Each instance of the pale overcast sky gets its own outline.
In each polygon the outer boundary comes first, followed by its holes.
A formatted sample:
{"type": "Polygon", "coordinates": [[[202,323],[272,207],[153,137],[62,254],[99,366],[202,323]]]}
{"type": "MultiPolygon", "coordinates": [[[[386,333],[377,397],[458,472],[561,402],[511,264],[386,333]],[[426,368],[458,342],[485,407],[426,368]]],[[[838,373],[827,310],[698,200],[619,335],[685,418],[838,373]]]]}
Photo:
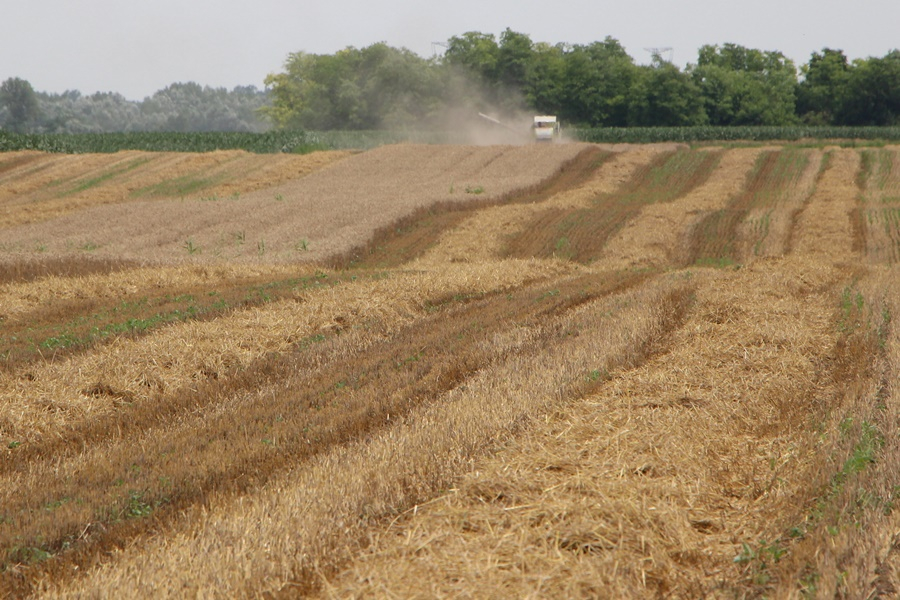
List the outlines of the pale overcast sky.
{"type": "Polygon", "coordinates": [[[250,84],[262,88],[266,74],[281,71],[289,52],[330,53],[348,46],[362,47],[381,41],[430,57],[433,44],[471,30],[498,35],[507,27],[542,42],[584,44],[611,36],[619,40],[637,63],[648,63],[650,55],[644,48],[673,48],[674,62],[682,67],[696,59],[699,46],[730,42],[763,50],[779,50],[799,65],[807,62],[811,53],[826,47],[841,49],[852,59],[883,55],[900,46],[900,0],[636,0],[560,0],[539,2],[532,0],[414,0],[306,2],[298,0],[141,0],[0,0],[0,82],[12,76],[28,80],[37,91],[60,92],[74,88],[86,93],[112,90],[137,101],[172,83],[190,81],[219,88],[250,84]]]}

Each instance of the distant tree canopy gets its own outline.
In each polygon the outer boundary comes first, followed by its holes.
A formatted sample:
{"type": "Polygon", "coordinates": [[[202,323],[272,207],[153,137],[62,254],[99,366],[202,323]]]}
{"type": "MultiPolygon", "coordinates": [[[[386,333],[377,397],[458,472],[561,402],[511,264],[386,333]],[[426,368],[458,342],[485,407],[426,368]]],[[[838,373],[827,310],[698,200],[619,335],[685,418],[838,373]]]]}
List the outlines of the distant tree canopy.
{"type": "Polygon", "coordinates": [[[140,102],[131,101],[116,93],[97,93],[85,96],[76,90],[55,94],[34,92],[28,82],[20,79],[9,79],[0,86],[0,127],[14,132],[57,133],[89,133],[123,131],[229,131],[260,132],[271,128],[259,113],[259,109],[268,103],[268,93],[252,86],[236,87],[232,90],[200,86],[195,83],[175,83],[140,102]]]}
{"type": "Polygon", "coordinates": [[[535,42],[527,35],[507,29],[499,35],[474,31],[450,38],[443,57],[423,58],[408,50],[379,43],[360,49],[349,47],[332,54],[292,53],[281,71],[265,78],[266,91],[250,86],[226,90],[185,83],[175,83],[138,103],[111,92],[83,96],[75,90],[56,95],[35,92],[27,81],[13,77],[0,84],[0,128],[22,132],[177,131],[262,131],[269,128],[319,130],[443,130],[480,112],[508,114],[517,112],[555,114],[569,127],[714,126],[758,125],[781,126],[797,124],[871,126],[900,125],[900,51],[895,50],[882,57],[849,61],[842,51],[828,48],[812,54],[808,63],[798,67],[781,53],[748,48],[734,44],[702,46],[695,62],[682,69],[656,55],[649,65],[637,65],[618,41],[610,37],[587,45],[535,42]]]}
{"type": "Polygon", "coordinates": [[[18,78],[9,78],[0,85],[0,104],[6,110],[5,127],[14,132],[23,132],[29,130],[40,114],[40,110],[37,95],[28,81],[18,78]]]}

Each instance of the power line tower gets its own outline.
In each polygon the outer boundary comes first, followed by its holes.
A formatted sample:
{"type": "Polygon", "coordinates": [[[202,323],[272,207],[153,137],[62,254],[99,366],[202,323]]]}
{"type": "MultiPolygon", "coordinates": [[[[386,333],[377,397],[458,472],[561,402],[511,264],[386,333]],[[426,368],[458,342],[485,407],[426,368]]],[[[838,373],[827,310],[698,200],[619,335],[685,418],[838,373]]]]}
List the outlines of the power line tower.
{"type": "Polygon", "coordinates": [[[643,49],[650,53],[653,58],[658,58],[667,62],[672,63],[674,59],[674,47],[648,47],[643,49]]]}
{"type": "Polygon", "coordinates": [[[438,48],[443,48],[445,52],[449,47],[448,43],[442,42],[432,42],[431,44],[433,56],[435,58],[437,57],[439,52],[438,48]]]}

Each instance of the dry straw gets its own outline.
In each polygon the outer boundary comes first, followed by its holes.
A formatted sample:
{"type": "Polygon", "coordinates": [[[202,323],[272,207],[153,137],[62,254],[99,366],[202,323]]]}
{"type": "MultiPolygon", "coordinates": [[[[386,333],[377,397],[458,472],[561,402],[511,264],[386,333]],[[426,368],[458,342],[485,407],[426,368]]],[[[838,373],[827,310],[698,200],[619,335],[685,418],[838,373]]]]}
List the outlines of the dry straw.
{"type": "Polygon", "coordinates": [[[67,587],[58,588],[48,581],[47,597],[66,597],[98,594],[149,594],[160,597],[178,597],[191,588],[211,597],[251,596],[279,590],[290,591],[293,584],[350,557],[370,526],[399,508],[421,502],[446,485],[480,453],[556,403],[595,369],[612,371],[639,362],[649,343],[674,326],[687,298],[685,284],[676,278],[652,284],[634,292],[584,305],[573,314],[533,327],[582,331],[549,348],[534,344],[538,332],[519,330],[498,343],[512,345],[516,351],[441,398],[427,404],[378,437],[339,448],[301,466],[254,493],[238,499],[212,499],[208,509],[192,513],[192,520],[181,521],[165,538],[115,554],[115,561],[67,587]]]}
{"type": "MultiPolygon", "coordinates": [[[[306,155],[259,155],[237,150],[203,153],[157,153],[126,151],[109,154],[64,155],[31,153],[14,168],[7,170],[0,176],[0,201],[4,202],[6,210],[0,220],[0,228],[43,221],[98,205],[127,202],[137,197],[180,197],[192,195],[208,197],[228,197],[257,190],[302,177],[350,155],[347,151],[319,152],[306,155]]],[[[10,162],[16,162],[16,152],[10,162]]]]}
{"type": "MultiPolygon", "coordinates": [[[[212,321],[191,321],[167,327],[139,339],[123,339],[68,359],[26,366],[14,372],[0,374],[0,439],[28,442],[117,410],[109,396],[126,398],[131,402],[144,402],[160,393],[188,386],[208,373],[227,375],[270,353],[285,352],[301,340],[337,326],[348,328],[376,323],[387,332],[424,314],[429,303],[459,294],[481,294],[513,288],[528,282],[572,271],[573,267],[554,262],[516,261],[505,263],[483,263],[473,266],[456,265],[432,272],[396,272],[385,280],[349,282],[332,288],[304,292],[296,298],[237,311],[212,321]],[[93,392],[102,388],[103,394],[93,392]]],[[[98,282],[116,281],[127,288],[130,277],[110,276],[69,283],[81,291],[68,290],[70,294],[89,293],[98,282]]],[[[196,270],[175,270],[165,273],[154,271],[155,275],[196,276],[196,270]]]]}
{"type": "MultiPolygon", "coordinates": [[[[169,390],[189,388],[206,369],[237,378],[239,368],[316,332],[344,330],[331,349],[310,357],[309,370],[324,373],[338,363],[350,374],[369,352],[404,352],[391,363],[408,359],[413,340],[469,333],[468,317],[495,318],[462,358],[473,363],[457,380],[398,413],[378,414],[379,398],[356,397],[381,423],[270,473],[261,487],[222,486],[157,526],[156,534],[131,539],[77,576],[39,568],[30,575],[35,591],[48,597],[162,596],[257,597],[269,594],[357,597],[857,597],[897,594],[900,556],[891,537],[900,471],[896,378],[900,363],[896,267],[874,266],[879,258],[865,254],[867,230],[851,219],[863,183],[858,149],[808,150],[809,162],[784,188],[770,215],[771,230],[759,252],[744,246],[736,268],[615,274],[600,267],[638,264],[670,269],[686,256],[685,244],[699,220],[744,192],[760,148],[704,150],[721,153],[719,166],[704,183],[667,205],[649,206],[608,245],[605,261],[586,267],[558,261],[491,261],[498,236],[521,227],[530,206],[485,209],[443,239],[427,259],[388,272],[386,277],[345,283],[203,323],[184,324],[55,363],[37,363],[28,369],[34,381],[5,382],[3,419],[18,432],[41,431],[48,435],[113,410],[94,396],[73,393],[100,375],[107,388],[126,391],[140,402],[150,398],[141,382],[169,390]],[[37,395],[46,403],[71,402],[69,413],[40,413],[37,395]],[[453,307],[452,299],[488,294],[470,306],[453,307]],[[543,312],[541,302],[549,296],[561,299],[543,312]],[[595,287],[619,276],[623,284],[595,287]],[[440,329],[448,321],[466,329],[440,329]]],[[[345,196],[359,195],[351,180],[367,186],[372,198],[396,198],[393,208],[419,206],[431,188],[443,199],[466,172],[511,188],[522,165],[543,164],[552,174],[570,150],[499,149],[399,147],[339,162],[320,183],[344,173],[348,187],[330,183],[345,196]],[[405,185],[424,173],[433,173],[425,188],[405,185]],[[424,172],[416,153],[435,163],[424,172]]],[[[102,453],[159,452],[157,440],[185,438],[227,414],[266,416],[259,408],[289,398],[306,374],[288,375],[239,388],[178,418],[58,458],[30,462],[28,491],[55,485],[50,467],[80,472],[103,466],[102,453]]],[[[648,150],[629,149],[604,163],[595,179],[548,202],[576,206],[646,162],[648,150]]],[[[49,295],[38,284],[11,284],[2,290],[18,319],[49,295]]],[[[50,290],[73,295],[136,284],[124,274],[80,280],[70,291],[62,280],[47,279],[50,290]]],[[[359,233],[340,224],[330,210],[336,247],[359,233]]],[[[169,276],[189,282],[198,272],[174,269],[169,276]]],[[[364,214],[359,226],[370,233],[379,221],[364,214]]],[[[415,387],[398,379],[394,401],[415,387]]],[[[211,456],[218,440],[191,445],[211,456]]],[[[0,489],[15,489],[11,469],[0,489]]]]}
{"type": "Polygon", "coordinates": [[[346,158],[303,177],[235,197],[212,195],[165,200],[134,199],[125,203],[94,206],[41,223],[8,228],[4,232],[4,248],[26,257],[38,251],[49,256],[85,254],[152,261],[202,263],[233,261],[256,262],[319,260],[350,250],[382,227],[389,225],[414,210],[441,202],[464,203],[472,199],[500,198],[509,193],[538,184],[558,172],[561,166],[587,147],[582,144],[564,144],[546,148],[533,146],[455,147],[403,145],[385,147],[346,158]]]}

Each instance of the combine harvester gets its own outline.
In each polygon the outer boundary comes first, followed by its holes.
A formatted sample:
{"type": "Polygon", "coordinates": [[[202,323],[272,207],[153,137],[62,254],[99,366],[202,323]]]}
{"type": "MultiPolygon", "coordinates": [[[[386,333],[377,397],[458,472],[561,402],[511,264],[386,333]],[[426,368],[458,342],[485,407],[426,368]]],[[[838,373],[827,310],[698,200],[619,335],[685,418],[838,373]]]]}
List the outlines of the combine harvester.
{"type": "MultiPolygon", "coordinates": [[[[556,116],[546,115],[534,116],[531,136],[534,142],[555,142],[561,140],[561,128],[556,116]]],[[[523,131],[505,124],[495,118],[479,112],[479,116],[519,136],[523,134],[523,131]]]]}
{"type": "Polygon", "coordinates": [[[561,140],[561,128],[556,116],[543,115],[543,116],[534,116],[533,132],[535,142],[553,142],[561,140]]]}

